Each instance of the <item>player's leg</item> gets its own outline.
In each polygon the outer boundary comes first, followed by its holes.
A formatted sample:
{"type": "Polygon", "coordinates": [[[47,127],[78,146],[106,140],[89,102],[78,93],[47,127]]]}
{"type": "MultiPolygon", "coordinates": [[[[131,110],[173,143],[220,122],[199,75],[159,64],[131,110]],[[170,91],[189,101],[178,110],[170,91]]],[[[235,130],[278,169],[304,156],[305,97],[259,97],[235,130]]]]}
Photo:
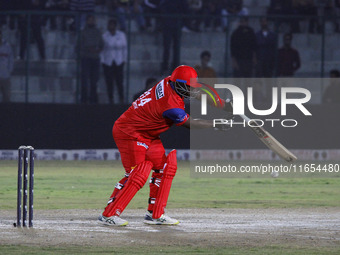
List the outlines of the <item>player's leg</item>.
{"type": "Polygon", "coordinates": [[[6,103],[10,101],[10,93],[11,93],[10,89],[11,83],[10,84],[10,79],[0,79],[0,94],[2,94],[4,104],[5,103],[6,103]]]}
{"type": "Polygon", "coordinates": [[[157,195],[161,181],[163,174],[163,170],[161,169],[155,169],[152,174],[149,185],[150,189],[148,204],[148,210],[152,215],[154,205],[156,200],[157,195]]]}
{"type": "Polygon", "coordinates": [[[106,86],[108,99],[110,104],[114,103],[113,102],[113,97],[114,91],[113,84],[112,67],[105,64],[102,64],[103,70],[106,86]]]}
{"type": "Polygon", "coordinates": [[[126,183],[124,188],[119,192],[117,196],[112,199],[112,200],[105,209],[103,215],[106,217],[116,216],[120,216],[128,204],[137,192],[143,187],[147,180],[149,175],[152,168],[152,163],[149,161],[144,161],[137,165],[131,172],[127,182],[126,183]]]}
{"type": "Polygon", "coordinates": [[[124,79],[124,63],[120,64],[122,65],[116,65],[115,70],[115,77],[116,85],[118,89],[119,98],[119,102],[122,103],[124,102],[124,85],[123,87],[124,79]]]}
{"type": "Polygon", "coordinates": [[[126,225],[128,221],[121,220],[119,216],[137,192],[146,182],[152,167],[152,163],[145,161],[145,156],[148,145],[138,142],[137,140],[126,136],[114,127],[114,136],[116,144],[120,152],[123,165],[125,169],[126,173],[124,177],[116,186],[103,213],[99,218],[100,221],[108,225],[126,225]]]}
{"type": "Polygon", "coordinates": [[[172,150],[168,155],[166,160],[166,164],[164,165],[163,174],[162,180],[158,191],[155,203],[153,210],[152,219],[156,219],[151,222],[145,222],[151,224],[160,224],[175,225],[179,223],[179,221],[175,220],[164,214],[164,211],[166,207],[173,179],[176,173],[177,169],[177,161],[176,150],[172,150]]]}
{"type": "Polygon", "coordinates": [[[121,156],[122,163],[125,169],[125,175],[116,185],[113,192],[110,197],[108,204],[103,213],[104,216],[109,217],[113,215],[111,205],[117,197],[125,188],[130,177],[131,172],[141,163],[145,161],[146,148],[136,145],[137,141],[133,139],[129,140],[125,139],[117,139],[116,137],[115,141],[120,152],[121,156]]]}
{"type": "MultiPolygon", "coordinates": [[[[146,157],[142,154],[146,153],[142,151],[139,153],[131,153],[131,156],[127,156],[129,155],[125,152],[129,152],[135,150],[133,145],[134,141],[132,139],[132,141],[125,139],[119,139],[117,136],[115,139],[116,144],[119,144],[118,148],[120,152],[122,163],[125,169],[125,174],[123,178],[119,181],[116,184],[108,202],[109,205],[124,187],[128,179],[130,173],[134,166],[136,166],[136,162],[140,163],[144,161],[146,157]],[[140,158],[137,158],[138,155],[140,155],[140,158]]],[[[104,215],[108,215],[107,214],[104,210],[104,215]]]]}
{"type": "Polygon", "coordinates": [[[150,173],[152,167],[152,163],[148,161],[144,161],[136,166],[132,171],[125,185],[124,189],[120,190],[120,191],[109,203],[102,214],[99,216],[98,220],[102,223],[106,225],[117,226],[124,226],[128,224],[127,221],[120,218],[121,214],[132,199],[135,195],[144,185],[150,173]]]}
{"type": "Polygon", "coordinates": [[[177,220],[173,219],[163,213],[166,206],[173,178],[174,178],[177,168],[176,150],[169,153],[168,157],[165,156],[164,148],[160,140],[153,140],[147,153],[147,159],[151,161],[154,165],[154,171],[152,177],[150,181],[150,193],[148,211],[144,222],[148,224],[161,224],[174,225],[179,223],[177,220]]]}
{"type": "Polygon", "coordinates": [[[91,59],[90,64],[90,72],[89,77],[90,87],[89,102],[92,103],[98,103],[97,86],[98,81],[100,76],[100,60],[98,59],[91,59]]]}
{"type": "Polygon", "coordinates": [[[80,90],[81,97],[80,99],[81,103],[88,103],[88,86],[89,88],[88,80],[88,76],[90,67],[89,66],[89,62],[87,58],[82,58],[81,61],[81,82],[81,92],[80,90]]]}
{"type": "Polygon", "coordinates": [[[115,198],[125,185],[127,181],[129,176],[129,172],[126,172],[124,176],[121,180],[117,182],[112,193],[108,202],[108,204],[112,202],[114,198],[115,198]]]}
{"type": "Polygon", "coordinates": [[[119,192],[123,189],[128,179],[130,173],[132,169],[136,167],[136,165],[146,160],[146,154],[148,146],[144,143],[137,143],[136,139],[132,138],[128,136],[124,133],[114,126],[112,131],[113,137],[118,148],[123,166],[125,170],[125,174],[123,178],[117,183],[113,192],[110,197],[109,204],[113,197],[117,196],[119,192]]]}
{"type": "Polygon", "coordinates": [[[159,188],[163,174],[163,168],[166,161],[165,149],[164,148],[162,143],[160,139],[156,139],[151,141],[149,148],[146,154],[146,160],[152,161],[153,165],[153,172],[150,181],[149,188],[150,186],[149,200],[148,211],[152,214],[153,209],[159,188]]]}

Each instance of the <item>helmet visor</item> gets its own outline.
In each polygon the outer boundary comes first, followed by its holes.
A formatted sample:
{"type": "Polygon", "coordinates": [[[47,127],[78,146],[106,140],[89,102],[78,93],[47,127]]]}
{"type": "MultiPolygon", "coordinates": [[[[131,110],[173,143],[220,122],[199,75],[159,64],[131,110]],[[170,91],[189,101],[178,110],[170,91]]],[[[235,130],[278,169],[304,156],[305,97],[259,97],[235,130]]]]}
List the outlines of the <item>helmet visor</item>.
{"type": "Polygon", "coordinates": [[[175,81],[177,82],[173,82],[173,85],[176,92],[181,96],[185,98],[196,98],[196,97],[199,92],[198,88],[196,87],[190,86],[183,82],[175,81]]]}

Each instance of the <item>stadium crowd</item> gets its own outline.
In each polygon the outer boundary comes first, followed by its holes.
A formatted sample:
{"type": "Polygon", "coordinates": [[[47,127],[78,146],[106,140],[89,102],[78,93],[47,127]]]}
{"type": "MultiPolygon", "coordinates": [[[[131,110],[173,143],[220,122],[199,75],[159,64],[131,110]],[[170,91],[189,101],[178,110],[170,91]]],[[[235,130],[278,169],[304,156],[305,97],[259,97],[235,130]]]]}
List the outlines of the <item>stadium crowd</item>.
{"type": "MultiPolygon", "coordinates": [[[[181,33],[189,32],[194,33],[203,33],[213,31],[223,33],[228,31],[230,38],[230,48],[232,73],[233,77],[293,77],[296,71],[303,65],[299,52],[292,43],[294,34],[301,33],[300,21],[305,20],[308,24],[308,33],[323,33],[324,27],[320,20],[321,15],[334,24],[334,32],[339,32],[339,25],[337,17],[340,13],[340,0],[270,0],[264,17],[256,19],[260,25],[260,29],[256,32],[253,26],[254,22],[248,22],[253,14],[252,9],[247,7],[243,0],[29,0],[1,0],[0,5],[0,28],[19,31],[20,37],[18,45],[18,56],[14,56],[12,51],[9,59],[17,58],[23,60],[27,59],[27,47],[32,41],[36,42],[41,62],[46,59],[46,48],[43,31],[50,30],[64,31],[75,34],[80,31],[81,44],[74,48],[80,55],[75,54],[75,58],[79,57],[81,69],[81,91],[80,102],[87,103],[98,103],[95,93],[102,68],[107,90],[107,96],[110,103],[114,102],[113,93],[116,86],[119,96],[119,103],[124,102],[124,65],[128,60],[127,52],[128,42],[125,33],[130,32],[128,25],[129,17],[134,20],[139,33],[162,33],[162,54],[160,62],[160,74],[166,74],[180,64],[181,33]],[[115,17],[107,22],[107,27],[97,28],[96,18],[100,17],[99,13],[105,13],[106,17],[115,17]],[[233,27],[229,21],[239,19],[237,27],[233,27]],[[280,45],[278,32],[284,34],[282,45],[280,45]],[[34,12],[29,16],[22,11],[41,11],[34,12]],[[279,15],[279,19],[274,16],[279,15]]],[[[215,77],[220,74],[212,67],[210,59],[214,58],[208,48],[201,56],[201,62],[196,68],[201,77],[207,75],[215,77]]],[[[0,47],[4,48],[6,37],[2,36],[3,42],[0,47]]],[[[13,63],[5,79],[13,70],[13,63]]],[[[8,92],[5,98],[8,102],[8,92]]]]}
{"type": "MultiPolygon", "coordinates": [[[[19,11],[36,10],[49,12],[68,11],[75,11],[83,14],[78,22],[73,16],[62,16],[60,27],[63,30],[75,30],[77,25],[85,25],[86,14],[93,13],[98,9],[104,12],[117,16],[120,30],[126,31],[126,19],[127,15],[131,15],[136,21],[140,30],[160,29],[159,23],[155,28],[152,28],[151,16],[164,13],[164,7],[171,9],[180,5],[181,9],[177,10],[177,14],[190,15],[193,17],[184,21],[184,31],[204,31],[212,29],[219,29],[226,30],[228,25],[228,15],[244,16],[253,15],[251,8],[246,7],[243,0],[134,0],[28,0],[2,0],[0,4],[0,11],[19,11]]],[[[340,12],[340,0],[270,0],[267,10],[267,15],[271,16],[275,15],[286,16],[304,16],[309,22],[309,33],[321,32],[322,28],[318,16],[324,15],[329,19],[333,20],[336,27],[336,31],[339,32],[339,25],[335,18],[340,12]]],[[[40,25],[45,26],[49,20],[51,30],[58,29],[56,16],[52,16],[45,16],[39,20],[40,25]]],[[[11,15],[8,22],[5,16],[0,16],[0,24],[8,24],[11,29],[15,29],[16,20],[20,19],[20,15],[11,15]]],[[[290,32],[295,33],[300,32],[299,23],[294,21],[281,19],[283,23],[288,22],[291,26],[290,32]]],[[[159,21],[159,17],[154,18],[159,21]]]]}

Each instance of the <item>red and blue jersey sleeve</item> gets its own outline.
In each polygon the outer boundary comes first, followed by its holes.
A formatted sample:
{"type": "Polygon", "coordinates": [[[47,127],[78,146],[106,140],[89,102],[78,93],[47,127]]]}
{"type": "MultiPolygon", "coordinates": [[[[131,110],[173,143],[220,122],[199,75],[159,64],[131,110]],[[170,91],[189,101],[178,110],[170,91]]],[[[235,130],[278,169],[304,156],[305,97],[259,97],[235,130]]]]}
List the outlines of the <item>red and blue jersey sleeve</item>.
{"type": "Polygon", "coordinates": [[[171,120],[178,126],[182,125],[188,120],[189,116],[184,110],[185,109],[177,108],[171,108],[173,109],[169,109],[163,112],[163,114],[162,114],[164,118],[167,118],[171,120]]]}

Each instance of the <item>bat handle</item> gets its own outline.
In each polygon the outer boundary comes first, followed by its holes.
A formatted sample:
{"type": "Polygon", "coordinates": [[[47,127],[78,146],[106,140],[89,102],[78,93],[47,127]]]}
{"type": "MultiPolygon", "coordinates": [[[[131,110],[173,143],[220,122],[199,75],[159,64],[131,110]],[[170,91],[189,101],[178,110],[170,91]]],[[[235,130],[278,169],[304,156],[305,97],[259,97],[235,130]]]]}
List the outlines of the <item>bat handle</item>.
{"type": "Polygon", "coordinates": [[[241,118],[248,122],[251,120],[250,118],[245,115],[241,115],[243,114],[239,115],[241,118]]]}

